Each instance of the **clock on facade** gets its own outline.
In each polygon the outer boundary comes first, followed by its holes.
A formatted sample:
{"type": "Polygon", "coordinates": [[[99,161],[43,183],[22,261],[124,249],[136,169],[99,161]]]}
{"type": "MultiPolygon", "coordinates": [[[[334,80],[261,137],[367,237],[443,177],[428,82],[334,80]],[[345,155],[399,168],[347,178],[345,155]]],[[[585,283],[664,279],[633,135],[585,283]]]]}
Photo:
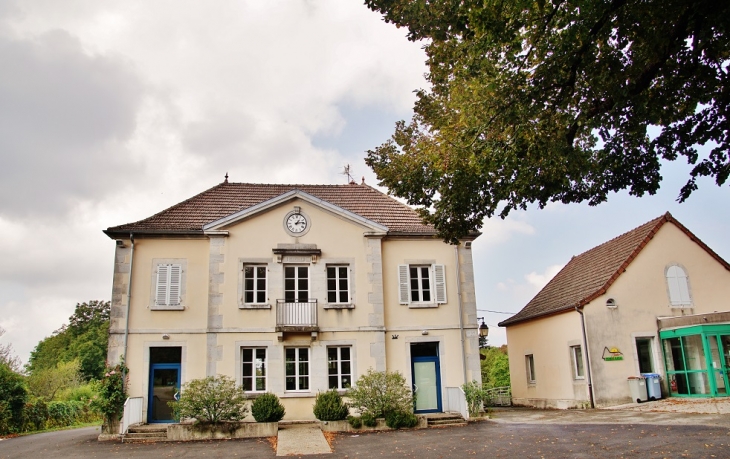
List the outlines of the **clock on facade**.
{"type": "Polygon", "coordinates": [[[308,216],[302,212],[300,208],[296,207],[294,210],[286,214],[283,223],[284,229],[291,235],[297,237],[301,236],[307,233],[311,225],[308,216]]]}

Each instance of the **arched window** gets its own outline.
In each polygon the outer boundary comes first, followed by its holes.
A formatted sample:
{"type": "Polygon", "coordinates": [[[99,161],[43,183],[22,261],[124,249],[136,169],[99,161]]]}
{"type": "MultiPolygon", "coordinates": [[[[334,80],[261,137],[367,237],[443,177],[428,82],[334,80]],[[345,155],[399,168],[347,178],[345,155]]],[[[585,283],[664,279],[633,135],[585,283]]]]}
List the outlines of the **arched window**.
{"type": "Polygon", "coordinates": [[[671,307],[692,307],[692,302],[690,293],[688,277],[684,269],[677,265],[671,265],[666,270],[666,277],[670,303],[671,307]]]}

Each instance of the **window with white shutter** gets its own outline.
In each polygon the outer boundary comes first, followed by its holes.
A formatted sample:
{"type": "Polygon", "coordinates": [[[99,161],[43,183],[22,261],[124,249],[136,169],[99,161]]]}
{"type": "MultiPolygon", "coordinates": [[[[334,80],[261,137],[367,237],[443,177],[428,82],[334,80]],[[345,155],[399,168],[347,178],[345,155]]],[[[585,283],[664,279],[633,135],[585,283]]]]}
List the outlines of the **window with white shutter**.
{"type": "Polygon", "coordinates": [[[157,279],[155,291],[155,305],[161,307],[173,307],[181,305],[182,275],[182,266],[178,264],[161,264],[157,266],[157,279]]]}
{"type": "Polygon", "coordinates": [[[677,265],[670,265],[666,271],[666,278],[669,297],[671,307],[692,307],[688,277],[684,269],[677,265]]]}
{"type": "Polygon", "coordinates": [[[399,294],[399,304],[413,305],[411,307],[435,307],[435,305],[447,303],[446,282],[445,266],[441,264],[425,265],[411,264],[413,265],[398,265],[398,272],[399,294]]]}

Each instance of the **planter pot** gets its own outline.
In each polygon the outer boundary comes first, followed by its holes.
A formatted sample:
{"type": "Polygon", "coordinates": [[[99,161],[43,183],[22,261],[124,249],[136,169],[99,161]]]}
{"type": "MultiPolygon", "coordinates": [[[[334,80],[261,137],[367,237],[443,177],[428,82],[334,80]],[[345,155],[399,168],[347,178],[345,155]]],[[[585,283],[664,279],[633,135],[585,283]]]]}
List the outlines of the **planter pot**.
{"type": "Polygon", "coordinates": [[[169,441],[182,441],[247,438],[272,437],[278,434],[278,422],[265,423],[245,422],[222,422],[216,425],[210,424],[170,424],[167,428],[167,437],[169,441]]]}

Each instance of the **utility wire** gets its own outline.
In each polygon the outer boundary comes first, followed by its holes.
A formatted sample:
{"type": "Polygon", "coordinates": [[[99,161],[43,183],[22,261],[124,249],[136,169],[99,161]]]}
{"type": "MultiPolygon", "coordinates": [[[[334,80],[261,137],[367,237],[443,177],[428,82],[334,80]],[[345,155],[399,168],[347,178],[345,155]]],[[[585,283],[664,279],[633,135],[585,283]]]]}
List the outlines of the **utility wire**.
{"type": "Polygon", "coordinates": [[[481,309],[477,309],[477,311],[481,311],[493,313],[508,314],[515,314],[515,312],[496,311],[492,310],[481,309]]]}

